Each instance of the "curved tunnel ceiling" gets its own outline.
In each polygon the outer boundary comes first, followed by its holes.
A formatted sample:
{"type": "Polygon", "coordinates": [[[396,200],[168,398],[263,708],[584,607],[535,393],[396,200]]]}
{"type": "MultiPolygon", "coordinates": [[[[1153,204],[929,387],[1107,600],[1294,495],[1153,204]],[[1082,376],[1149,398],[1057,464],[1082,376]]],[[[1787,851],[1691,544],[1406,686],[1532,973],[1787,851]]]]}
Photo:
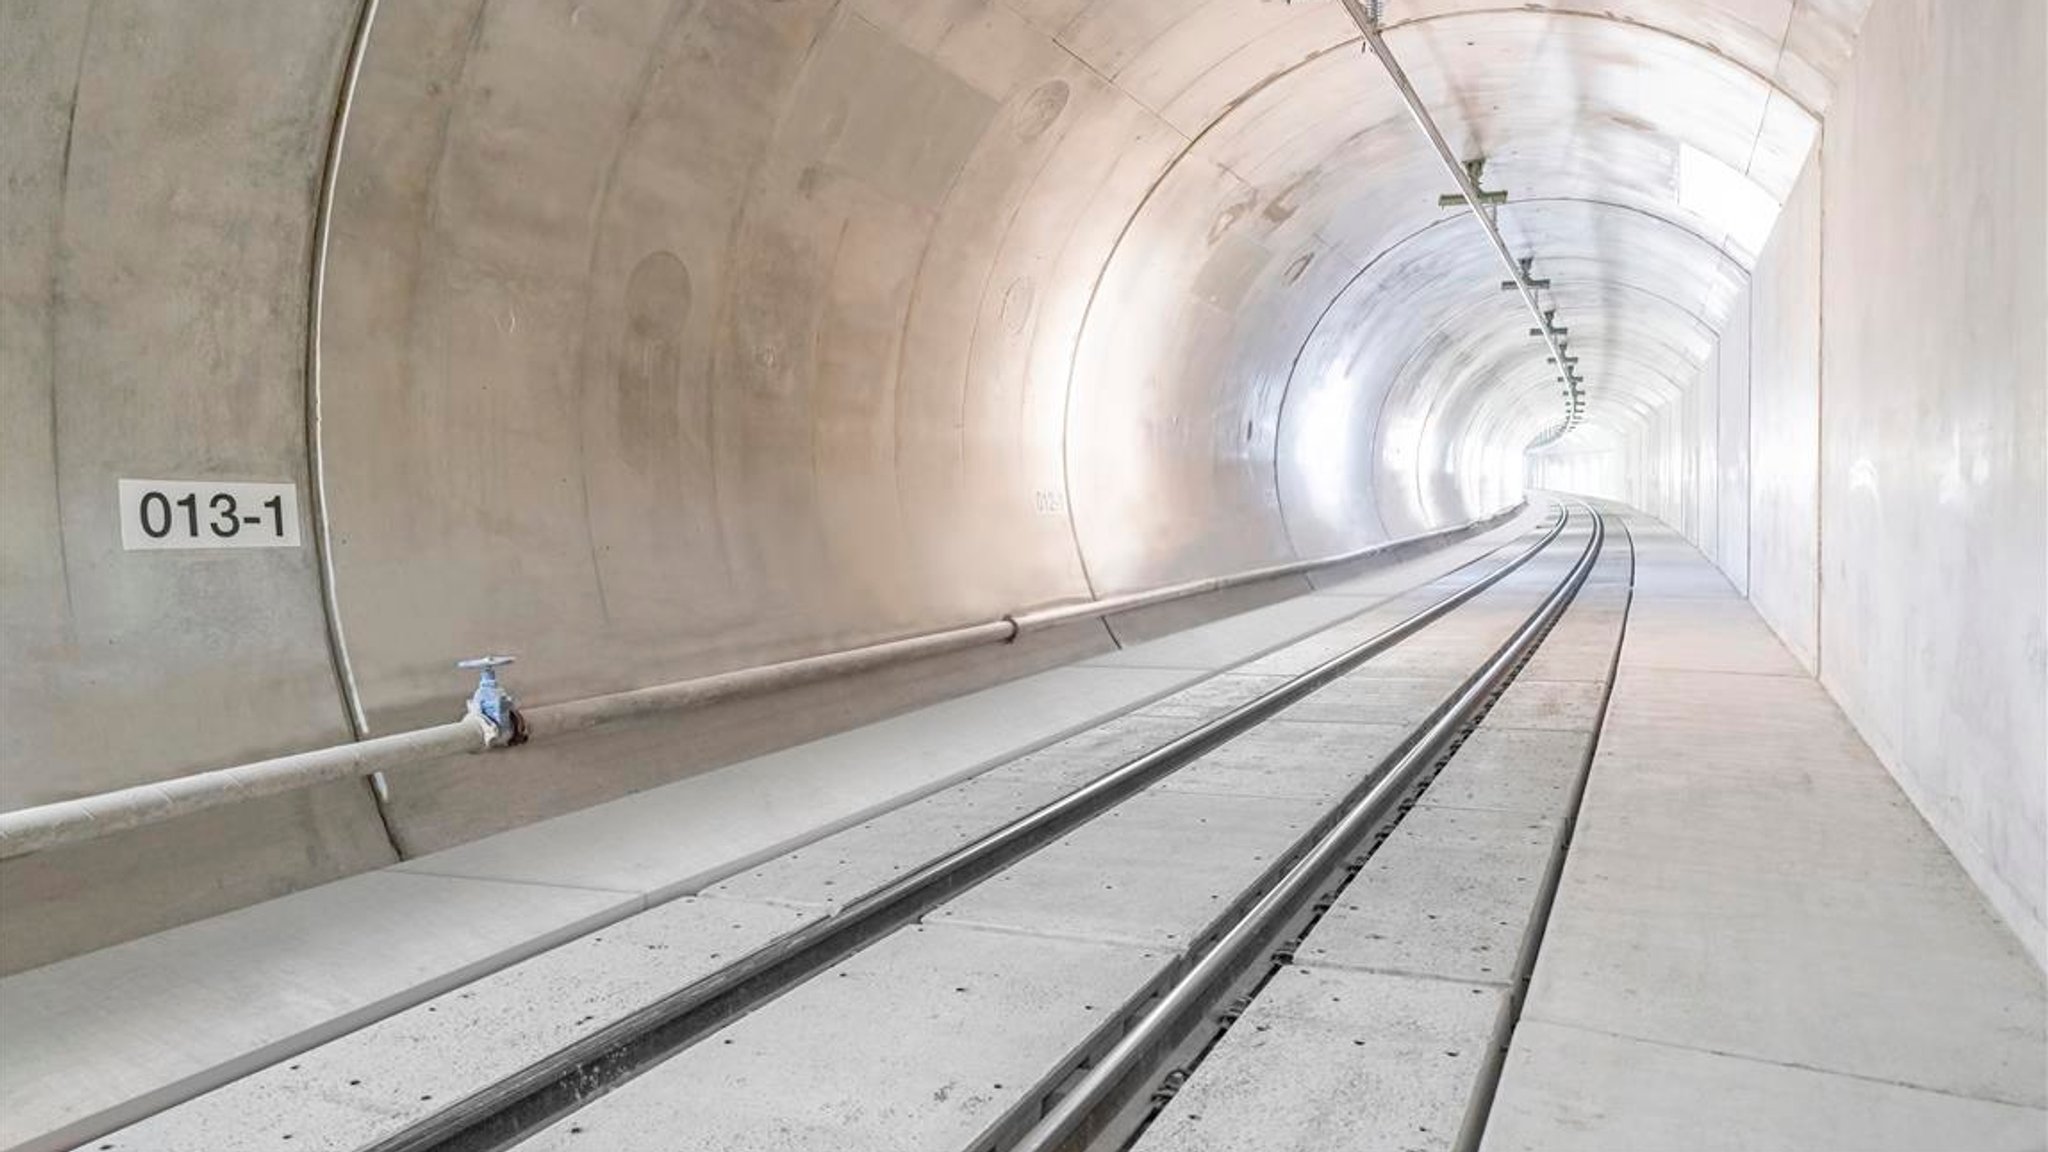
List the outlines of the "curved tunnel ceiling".
{"type": "MultiPolygon", "coordinates": [[[[243,701],[244,721],[181,732],[169,762],[144,723],[81,749],[58,719],[0,751],[12,763],[69,763],[111,785],[440,719],[453,657],[515,649],[524,697],[539,704],[776,661],[1069,601],[1327,555],[1489,512],[1519,495],[1529,447],[1558,427],[1564,399],[1475,221],[1438,203],[1452,185],[1338,0],[455,0],[327,6],[319,19],[257,0],[6,7],[26,98],[8,103],[12,293],[43,337],[2,346],[27,542],[9,567],[28,600],[70,606],[14,637],[60,655],[3,689],[22,714],[68,715],[64,683],[100,675],[191,716],[221,697],[243,701]],[[180,568],[113,565],[105,526],[113,476],[298,478],[317,551],[243,569],[232,591],[194,601],[180,568]]],[[[1775,207],[1799,172],[1868,0],[1388,0],[1386,40],[1459,157],[1483,160],[1507,243],[1533,259],[1587,381],[1583,443],[1646,421],[1706,360],[1775,207]]]]}
{"type": "MultiPolygon", "coordinates": [[[[1276,468],[1278,496],[1295,552],[1312,556],[1359,542],[1360,524],[1398,535],[1476,508],[1477,490],[1446,492],[1429,445],[1471,441],[1475,398],[1517,396],[1522,418],[1490,421],[1484,449],[1492,496],[1512,495],[1523,449],[1562,414],[1562,397],[1514,385],[1525,362],[1541,377],[1544,354],[1515,298],[1495,292],[1502,275],[1474,222],[1437,202],[1452,187],[1376,63],[1360,57],[1356,31],[1336,5],[1302,5],[1264,31],[1202,59],[1196,29],[1222,29],[1221,3],[1166,15],[1153,41],[1123,22],[1109,56],[1117,81],[1156,101],[1192,138],[1141,215],[1174,218],[1157,231],[1182,234],[1208,223],[1220,257],[1269,270],[1307,257],[1351,271],[1332,300],[1307,301],[1268,274],[1232,298],[1240,328],[1286,328],[1306,305],[1325,316],[1290,364],[1231,365],[1208,381],[1207,407],[1222,408],[1250,392],[1277,406],[1301,388],[1309,431],[1297,434],[1268,407],[1247,422],[1278,428],[1270,455],[1286,458],[1306,435],[1316,464],[1276,468]],[[1348,402],[1314,395],[1330,387],[1360,392],[1348,402]],[[1329,420],[1350,421],[1353,435],[1334,436],[1329,420]],[[1215,186],[1206,201],[1189,193],[1197,181],[1215,186]],[[1354,475],[1330,477],[1322,461],[1354,475]]],[[[1498,218],[1512,248],[1535,257],[1562,322],[1600,341],[1574,346],[1590,385],[1593,421],[1618,417],[1690,378],[1704,359],[1754,256],[1716,206],[1682,195],[1681,152],[1691,148],[1776,200],[1788,193],[1818,128],[1812,108],[1826,97],[1809,79],[1838,60],[1810,60],[1797,45],[1832,42],[1812,25],[1820,9],[1740,10],[1777,26],[1765,31],[1712,4],[1636,5],[1622,12],[1416,4],[1389,6],[1387,39],[1459,154],[1486,160],[1485,185],[1511,193],[1498,218]]],[[[1144,270],[1148,326],[1109,325],[1120,348],[1074,384],[1088,439],[1164,406],[1112,391],[1148,363],[1188,359],[1160,330],[1162,287],[1152,234],[1130,262],[1144,270]]],[[[1159,488],[1155,480],[1103,507],[1102,532],[1140,516],[1159,488]]],[[[1114,7],[1105,3],[1077,14],[1065,28],[1083,53],[1114,7]]],[[[1214,260],[1189,273],[1183,295],[1200,297],[1219,268],[1214,260]]],[[[1135,432],[1120,444],[1133,456],[1152,448],[1135,432]]]]}
{"type": "MultiPolygon", "coordinates": [[[[407,606],[350,630],[371,706],[422,694],[424,623],[476,616],[473,588],[501,588],[499,608],[553,620],[526,644],[562,690],[618,687],[825,642],[843,643],[1055,598],[1107,594],[1347,549],[1480,514],[1519,495],[1524,453],[1564,412],[1543,352],[1474,221],[1437,203],[1453,186],[1336,0],[1075,0],[561,4],[537,0],[471,0],[466,4],[381,7],[364,47],[338,170],[317,353],[335,522],[378,517],[421,488],[458,493],[450,508],[406,514],[334,542],[338,596],[407,606]],[[519,491],[520,519],[492,519],[496,491],[519,491]],[[421,595],[423,567],[451,592],[421,595]]],[[[1707,164],[1770,203],[1792,187],[1863,3],[1782,0],[1500,6],[1396,0],[1385,36],[1455,149],[1509,196],[1498,222],[1513,250],[1532,256],[1582,365],[1593,424],[1635,421],[1696,371],[1745,279],[1754,236],[1679,185],[1682,164],[1707,164]]]]}

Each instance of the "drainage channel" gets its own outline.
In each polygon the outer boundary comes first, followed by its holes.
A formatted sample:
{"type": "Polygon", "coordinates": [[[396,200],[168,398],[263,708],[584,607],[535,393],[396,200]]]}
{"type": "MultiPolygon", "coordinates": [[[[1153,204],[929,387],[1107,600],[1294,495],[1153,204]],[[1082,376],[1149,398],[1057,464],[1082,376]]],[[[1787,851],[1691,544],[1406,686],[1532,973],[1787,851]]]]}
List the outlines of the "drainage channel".
{"type": "Polygon", "coordinates": [[[866,946],[921,917],[953,895],[982,881],[1263,722],[1447,615],[1532,561],[1559,537],[1573,517],[1561,504],[1543,535],[1514,559],[1345,652],[993,832],[915,870],[696,983],[642,1008],[492,1087],[370,1147],[375,1152],[472,1152],[509,1147],[534,1130],[558,1120],[740,1016],[746,1015],[866,946]]]}
{"type": "Polygon", "coordinates": [[[976,1152],[1060,1152],[1124,1148],[1133,1142],[1272,977],[1292,962],[1294,949],[1333,904],[1533,656],[1589,577],[1605,543],[1603,517],[1581,504],[1592,523],[1587,546],[1568,574],[1517,632],[1437,710],[1408,743],[1362,783],[1342,805],[1301,838],[1285,873],[1169,985],[1138,1010],[1131,1024],[1111,1046],[1084,1059],[1045,1100],[1041,1116],[1025,1132],[999,1132],[976,1152]]]}

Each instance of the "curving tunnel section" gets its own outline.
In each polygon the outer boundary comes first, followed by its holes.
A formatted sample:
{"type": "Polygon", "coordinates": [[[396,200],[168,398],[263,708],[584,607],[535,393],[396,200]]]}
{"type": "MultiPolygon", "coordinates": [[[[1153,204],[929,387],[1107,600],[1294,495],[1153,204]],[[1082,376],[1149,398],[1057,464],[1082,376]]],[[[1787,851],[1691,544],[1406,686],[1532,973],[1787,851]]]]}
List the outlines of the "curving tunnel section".
{"type": "MultiPolygon", "coordinates": [[[[550,696],[628,686],[1085,595],[1107,595],[1356,547],[1490,512],[1519,495],[1519,453],[1557,413],[1475,228],[1435,203],[1446,182],[1336,5],[1303,6],[1248,44],[1229,4],[1127,16],[1122,5],[962,16],[919,8],[474,5],[380,10],[369,29],[338,165],[318,355],[336,587],[367,714],[379,719],[445,695],[444,655],[505,642],[498,621],[517,618],[531,687],[550,696]]],[[[1419,12],[1390,32],[1436,104],[1479,108],[1464,141],[1512,193],[1503,226],[1556,277],[1559,312],[1586,326],[1596,410],[1695,373],[1746,272],[1726,240],[1674,203],[1674,149],[1699,146],[1782,197],[1814,128],[1798,97],[1677,31],[1582,13],[1419,12]]]]}
{"type": "MultiPolygon", "coordinates": [[[[567,701],[1351,550],[1486,516],[1521,500],[1528,454],[1565,416],[1553,371],[1476,223],[1438,198],[1454,188],[1339,3],[1208,0],[775,0],[489,0],[298,7],[210,2],[8,5],[8,244],[6,629],[4,807],[21,807],[450,719],[456,658],[511,649],[523,699],[567,701]],[[319,547],[260,554],[121,554],[110,501],[116,478],[197,474],[299,483],[319,547]]],[[[1586,379],[1587,415],[1561,448],[1627,441],[1698,374],[1747,279],[1772,210],[1792,192],[1866,6],[1863,0],[1504,4],[1396,0],[1385,35],[1453,146],[1508,196],[1498,226],[1542,278],[1586,379]]],[[[333,785],[242,817],[272,843],[233,858],[275,891],[385,859],[387,821],[426,845],[588,801],[560,757],[509,777],[436,785],[382,813],[363,789],[333,785]]],[[[650,779],[662,752],[627,740],[602,752],[650,779]]],[[[0,877],[21,893],[46,894],[50,875],[20,868],[0,877]]],[[[135,850],[100,868],[131,881],[149,870],[135,850]]]]}

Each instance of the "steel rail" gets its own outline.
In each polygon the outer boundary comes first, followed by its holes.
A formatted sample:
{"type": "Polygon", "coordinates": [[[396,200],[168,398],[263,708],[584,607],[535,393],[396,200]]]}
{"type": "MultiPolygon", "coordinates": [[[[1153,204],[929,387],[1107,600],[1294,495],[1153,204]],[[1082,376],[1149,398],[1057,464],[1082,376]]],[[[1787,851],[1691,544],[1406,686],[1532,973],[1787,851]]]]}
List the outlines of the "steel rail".
{"type": "MultiPolygon", "coordinates": [[[[1299,561],[1127,595],[1006,615],[997,619],[814,656],[523,710],[529,739],[546,739],[624,721],[760,695],[981,646],[1014,641],[1021,635],[1292,575],[1306,574],[1395,553],[1503,522],[1526,504],[1475,520],[1315,560],[1299,561]]],[[[352,777],[368,777],[448,756],[485,751],[492,746],[492,732],[472,716],[452,722],[51,803],[0,813],[0,860],[81,842],[206,809],[352,777]]]]}
{"type": "Polygon", "coordinates": [[[989,833],[931,861],[719,970],[551,1054],[548,1058],[445,1108],[433,1116],[367,1146],[364,1152],[461,1152],[503,1147],[532,1129],[564,1116],[612,1086],[848,955],[860,946],[914,920],[954,892],[978,882],[1241,734],[1435,622],[1522,568],[1559,537],[1571,517],[1560,503],[1542,537],[1506,563],[1319,665],[989,833]]]}
{"type": "Polygon", "coordinates": [[[1566,427],[1577,424],[1578,386],[1549,316],[1543,310],[1523,264],[1513,256],[1493,216],[1483,206],[1481,192],[1467,167],[1458,159],[1383,37],[1376,0],[1370,12],[1362,0],[1342,0],[1343,6],[1359,28],[1366,45],[1387,72],[1411,116],[1424,133],[1448,175],[1453,179],[1472,216],[1481,226],[1549,349],[1559,383],[1565,384],[1568,392],[1566,427]]]}
{"type": "Polygon", "coordinates": [[[1275,933],[1338,875],[1372,829],[1385,818],[1423,770],[1433,763],[1562,613],[1589,576],[1605,540],[1601,516],[1582,504],[1592,521],[1587,546],[1572,569],[1530,617],[1458,691],[1421,734],[1296,859],[1279,881],[1222,935],[1096,1063],[1007,1152],[1047,1152],[1082,1147],[1091,1134],[1090,1123],[1127,1094],[1136,1079],[1196,1023],[1231,979],[1265,955],[1275,933]]]}

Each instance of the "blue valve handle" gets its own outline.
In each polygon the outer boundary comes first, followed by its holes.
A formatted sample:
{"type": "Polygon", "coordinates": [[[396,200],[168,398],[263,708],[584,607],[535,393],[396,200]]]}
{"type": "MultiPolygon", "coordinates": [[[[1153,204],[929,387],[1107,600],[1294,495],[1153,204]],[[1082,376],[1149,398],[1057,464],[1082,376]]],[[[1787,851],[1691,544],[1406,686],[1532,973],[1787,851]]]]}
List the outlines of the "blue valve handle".
{"type": "Polygon", "coordinates": [[[470,700],[471,707],[499,731],[509,734],[515,732],[514,699],[498,681],[497,669],[515,662],[515,657],[504,655],[487,655],[459,661],[456,666],[461,669],[479,671],[479,682],[470,700]]]}

